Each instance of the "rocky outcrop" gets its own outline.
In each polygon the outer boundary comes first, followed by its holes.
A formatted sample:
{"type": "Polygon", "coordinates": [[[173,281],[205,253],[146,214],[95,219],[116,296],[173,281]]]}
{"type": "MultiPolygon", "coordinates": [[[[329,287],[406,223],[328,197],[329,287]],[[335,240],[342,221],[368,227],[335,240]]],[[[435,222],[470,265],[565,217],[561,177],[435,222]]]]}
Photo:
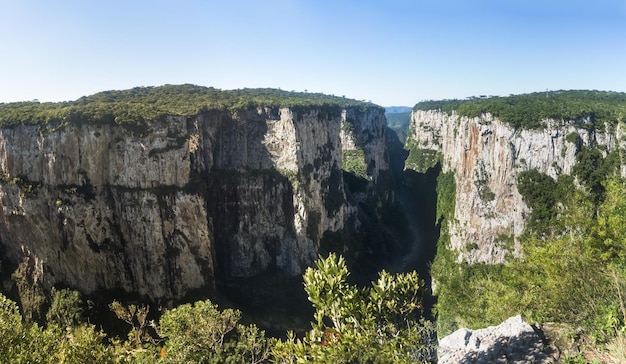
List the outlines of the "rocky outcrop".
{"type": "Polygon", "coordinates": [[[362,149],[370,181],[375,183],[381,171],[388,169],[388,159],[384,144],[384,109],[375,107],[342,109],[331,106],[318,108],[258,108],[243,112],[210,110],[192,117],[171,116],[135,124],[79,123],[48,125],[16,125],[0,128],[0,244],[3,255],[3,269],[15,266],[27,256],[36,258],[48,285],[60,284],[91,293],[101,290],[123,290],[155,301],[179,299],[195,289],[212,289],[217,279],[249,277],[274,268],[288,275],[301,274],[315,259],[320,241],[325,233],[341,231],[357,209],[347,200],[342,178],[342,150],[362,149]]]}
{"type": "Polygon", "coordinates": [[[521,316],[516,316],[508,319],[500,325],[477,330],[462,328],[447,336],[439,341],[438,354],[440,364],[477,363],[553,363],[557,357],[555,349],[545,343],[541,333],[537,331],[530,325],[522,320],[521,316]]]}
{"type": "MultiPolygon", "coordinates": [[[[488,114],[475,118],[464,117],[455,113],[449,114],[437,110],[423,111],[413,111],[407,146],[412,150],[406,167],[422,171],[440,161],[443,172],[453,171],[456,184],[456,204],[453,221],[447,221],[450,237],[450,246],[459,253],[459,261],[494,263],[503,262],[508,253],[519,254],[519,246],[517,238],[525,228],[525,220],[530,212],[517,189],[516,178],[521,171],[536,169],[555,178],[562,174],[570,174],[576,162],[577,144],[566,137],[575,131],[580,137],[581,143],[588,146],[603,145],[605,152],[624,147],[623,136],[625,132],[621,124],[614,128],[607,125],[603,131],[583,127],[587,120],[572,121],[544,120],[546,127],[539,130],[518,130],[488,114]]],[[[626,175],[626,166],[622,166],[622,175],[626,175]]]]}

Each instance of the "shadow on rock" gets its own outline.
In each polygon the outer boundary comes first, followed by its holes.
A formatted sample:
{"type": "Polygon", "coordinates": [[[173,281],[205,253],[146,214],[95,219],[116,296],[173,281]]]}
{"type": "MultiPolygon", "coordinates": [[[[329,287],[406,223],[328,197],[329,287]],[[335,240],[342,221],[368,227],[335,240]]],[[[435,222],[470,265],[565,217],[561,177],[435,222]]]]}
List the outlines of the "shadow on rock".
{"type": "Polygon", "coordinates": [[[439,345],[439,363],[445,364],[460,363],[466,364],[473,363],[553,363],[558,355],[553,347],[547,344],[541,332],[537,332],[532,326],[522,320],[521,316],[517,316],[508,319],[500,325],[478,330],[460,329],[440,340],[439,345]]]}

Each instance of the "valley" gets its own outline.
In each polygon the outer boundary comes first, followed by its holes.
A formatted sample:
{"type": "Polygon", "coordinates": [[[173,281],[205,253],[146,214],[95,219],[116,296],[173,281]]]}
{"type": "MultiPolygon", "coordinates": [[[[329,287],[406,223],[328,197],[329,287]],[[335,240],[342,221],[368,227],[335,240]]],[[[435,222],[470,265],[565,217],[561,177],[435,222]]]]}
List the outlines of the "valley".
{"type": "Polygon", "coordinates": [[[191,85],[168,85],[104,92],[63,103],[28,102],[0,104],[0,258],[3,295],[18,303],[23,320],[46,327],[61,292],[77,292],[89,306],[83,318],[113,337],[123,337],[129,328],[111,321],[126,317],[137,341],[124,344],[157,352],[178,349],[146,321],[148,315],[183,340],[168,315],[202,308],[207,317],[250,325],[247,329],[232,323],[232,343],[250,340],[263,344],[266,362],[272,349],[276,357],[300,350],[308,355],[347,355],[354,349],[340,339],[342,333],[359,345],[382,339],[382,353],[395,353],[409,339],[416,347],[407,362],[431,360],[436,343],[427,341],[465,327],[476,329],[499,324],[518,314],[531,322],[564,324],[566,333],[581,327],[580,340],[598,347],[612,342],[626,322],[622,292],[626,289],[624,208],[626,192],[625,134],[626,94],[595,91],[561,91],[510,96],[420,102],[413,107],[383,107],[342,97],[267,89],[221,90],[191,85]],[[376,327],[394,328],[403,334],[395,339],[374,332],[376,327]],[[218,304],[220,311],[200,304],[209,300],[218,304]],[[142,320],[136,307],[150,307],[142,320]],[[337,351],[321,342],[337,340],[337,351]],[[395,275],[393,279],[380,274],[384,270],[395,275]]]}

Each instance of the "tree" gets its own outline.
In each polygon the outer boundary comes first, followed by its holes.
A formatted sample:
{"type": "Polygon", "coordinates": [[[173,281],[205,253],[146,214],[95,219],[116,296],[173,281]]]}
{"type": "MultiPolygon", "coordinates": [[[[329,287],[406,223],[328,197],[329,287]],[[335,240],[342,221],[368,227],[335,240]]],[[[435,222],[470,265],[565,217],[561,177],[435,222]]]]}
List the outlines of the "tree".
{"type": "Polygon", "coordinates": [[[82,325],[72,328],[62,329],[54,323],[50,324],[45,329],[35,323],[31,324],[24,324],[16,303],[0,294],[0,362],[5,363],[62,363],[66,364],[83,363],[111,363],[118,362],[111,347],[106,346],[103,341],[105,334],[96,330],[93,325],[82,325]]]}
{"type": "Polygon", "coordinates": [[[165,313],[160,320],[160,334],[167,340],[162,352],[165,361],[173,363],[193,362],[198,363],[260,363],[266,361],[269,356],[269,341],[265,338],[265,334],[254,325],[246,326],[238,324],[242,314],[237,310],[227,309],[220,312],[217,306],[208,300],[188,304],[184,304],[165,313]]]}
{"type": "Polygon", "coordinates": [[[304,275],[305,290],[316,311],[312,328],[303,339],[296,339],[292,333],[287,340],[276,343],[273,352],[276,361],[280,363],[306,362],[329,363],[404,363],[428,362],[434,359],[434,347],[433,343],[434,331],[430,322],[418,319],[422,311],[423,284],[415,272],[395,275],[383,271],[371,287],[360,288],[348,283],[349,272],[343,257],[330,254],[328,258],[318,260],[316,269],[308,268],[304,275]]]}
{"type": "Polygon", "coordinates": [[[63,328],[68,327],[75,327],[82,321],[83,309],[83,303],[80,292],[68,289],[57,290],[53,288],[51,293],[52,299],[51,305],[46,315],[46,319],[49,324],[53,323],[63,328]]]}
{"type": "Polygon", "coordinates": [[[110,310],[114,313],[118,319],[122,320],[131,326],[132,328],[129,334],[129,339],[134,343],[136,347],[140,347],[145,342],[151,341],[151,338],[147,331],[150,324],[148,320],[149,306],[143,305],[138,306],[133,304],[126,306],[115,299],[109,306],[110,310]]]}

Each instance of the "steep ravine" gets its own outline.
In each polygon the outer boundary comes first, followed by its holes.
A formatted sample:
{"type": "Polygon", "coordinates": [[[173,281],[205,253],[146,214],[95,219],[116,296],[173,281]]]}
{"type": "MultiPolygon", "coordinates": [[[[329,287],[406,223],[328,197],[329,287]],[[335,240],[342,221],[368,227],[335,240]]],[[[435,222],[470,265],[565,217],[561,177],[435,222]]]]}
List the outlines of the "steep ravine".
{"type": "Polygon", "coordinates": [[[39,281],[49,290],[52,286],[70,287],[95,298],[121,294],[142,301],[166,306],[202,297],[223,298],[227,302],[250,305],[257,308],[275,304],[289,311],[305,300],[299,275],[315,261],[319,252],[333,249],[345,255],[364,272],[381,267],[394,247],[386,245],[391,238],[383,230],[378,214],[394,203],[393,183],[385,141],[385,121],[383,108],[326,106],[298,108],[257,107],[244,111],[207,110],[191,117],[172,115],[131,125],[103,122],[33,125],[20,123],[0,128],[0,243],[5,287],[11,287],[10,275],[21,263],[34,267],[39,281]],[[361,175],[352,179],[358,183],[346,184],[345,162],[361,167],[361,175]],[[367,239],[363,231],[382,231],[383,240],[367,239]]]}
{"type": "MultiPolygon", "coordinates": [[[[502,263],[507,254],[518,255],[520,249],[518,237],[524,231],[530,210],[517,189],[517,177],[520,172],[535,169],[556,179],[561,175],[571,174],[576,161],[576,152],[581,146],[601,148],[606,154],[614,150],[624,148],[624,131],[621,123],[614,127],[606,124],[601,130],[584,126],[589,120],[544,120],[546,127],[539,129],[518,129],[488,114],[473,118],[462,116],[454,112],[450,114],[436,110],[415,110],[413,114],[407,144],[411,152],[407,160],[407,168],[422,173],[440,163],[442,172],[453,172],[456,187],[454,215],[448,225],[450,236],[450,247],[458,254],[459,260],[470,263],[502,263]],[[580,139],[578,143],[570,139],[573,134],[580,139]]],[[[625,166],[621,166],[621,174],[625,175],[625,166]]]]}

